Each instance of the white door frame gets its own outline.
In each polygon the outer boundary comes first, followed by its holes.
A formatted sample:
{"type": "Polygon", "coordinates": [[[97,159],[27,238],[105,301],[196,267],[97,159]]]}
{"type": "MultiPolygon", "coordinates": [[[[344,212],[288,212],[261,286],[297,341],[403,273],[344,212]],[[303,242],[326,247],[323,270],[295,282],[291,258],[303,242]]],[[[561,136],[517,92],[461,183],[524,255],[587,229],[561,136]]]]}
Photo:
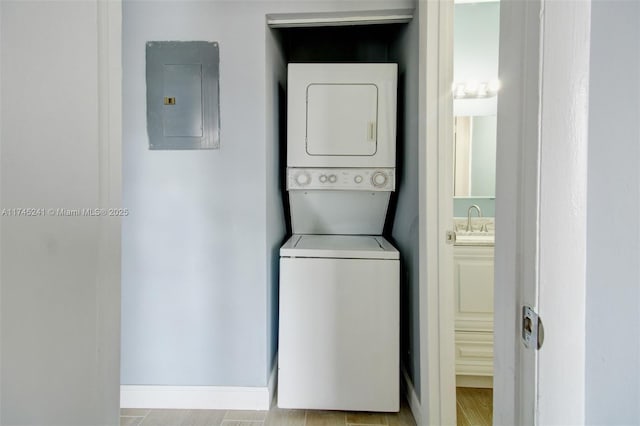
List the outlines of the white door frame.
{"type": "Polygon", "coordinates": [[[454,328],[453,250],[451,245],[446,244],[446,231],[450,229],[453,219],[453,178],[452,174],[453,150],[453,103],[451,89],[453,74],[453,0],[419,0],[418,5],[419,33],[419,77],[420,85],[419,108],[419,140],[425,142],[419,144],[419,227],[420,231],[419,250],[421,260],[419,272],[420,288],[420,368],[421,410],[419,422],[425,425],[452,425],[456,423],[454,328]]]}

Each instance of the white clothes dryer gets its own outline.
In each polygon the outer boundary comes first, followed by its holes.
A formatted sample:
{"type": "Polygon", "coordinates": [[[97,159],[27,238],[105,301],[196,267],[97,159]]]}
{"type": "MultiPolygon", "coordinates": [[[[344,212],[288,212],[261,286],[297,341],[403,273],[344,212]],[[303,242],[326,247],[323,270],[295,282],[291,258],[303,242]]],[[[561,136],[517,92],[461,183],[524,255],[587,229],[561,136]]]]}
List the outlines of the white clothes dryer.
{"type": "Polygon", "coordinates": [[[397,412],[399,408],[399,252],[381,236],[327,235],[293,235],[280,250],[280,308],[278,390],[278,407],[286,408],[397,412]]]}

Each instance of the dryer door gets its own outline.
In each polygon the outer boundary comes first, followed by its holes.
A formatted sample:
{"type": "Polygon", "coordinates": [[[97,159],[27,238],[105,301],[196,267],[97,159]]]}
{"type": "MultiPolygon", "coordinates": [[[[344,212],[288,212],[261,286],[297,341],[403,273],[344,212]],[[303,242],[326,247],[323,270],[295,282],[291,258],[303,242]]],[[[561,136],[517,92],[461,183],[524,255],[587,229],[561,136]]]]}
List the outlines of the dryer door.
{"type": "Polygon", "coordinates": [[[377,124],[378,90],[375,84],[312,84],[307,87],[306,151],[311,156],[373,156],[377,150],[377,124]]]}
{"type": "Polygon", "coordinates": [[[395,158],[396,138],[397,65],[389,63],[323,64],[312,63],[306,64],[288,64],[287,99],[287,166],[298,168],[394,168],[396,164],[395,158]]]}

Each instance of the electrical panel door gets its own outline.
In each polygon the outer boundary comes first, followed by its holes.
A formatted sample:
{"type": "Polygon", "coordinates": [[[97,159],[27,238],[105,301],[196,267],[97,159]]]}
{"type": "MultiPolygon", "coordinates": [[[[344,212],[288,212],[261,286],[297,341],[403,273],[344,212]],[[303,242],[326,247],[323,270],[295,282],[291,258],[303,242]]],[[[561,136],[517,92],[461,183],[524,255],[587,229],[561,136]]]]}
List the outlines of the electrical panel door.
{"type": "Polygon", "coordinates": [[[168,137],[203,137],[202,90],[202,64],[168,64],[163,66],[164,89],[167,96],[163,97],[163,136],[168,137]],[[180,101],[176,102],[177,97],[180,101]]]}
{"type": "Polygon", "coordinates": [[[219,104],[218,71],[219,63],[218,44],[214,42],[191,41],[193,42],[149,42],[146,47],[147,107],[147,124],[150,149],[211,149],[219,147],[219,104]]]}

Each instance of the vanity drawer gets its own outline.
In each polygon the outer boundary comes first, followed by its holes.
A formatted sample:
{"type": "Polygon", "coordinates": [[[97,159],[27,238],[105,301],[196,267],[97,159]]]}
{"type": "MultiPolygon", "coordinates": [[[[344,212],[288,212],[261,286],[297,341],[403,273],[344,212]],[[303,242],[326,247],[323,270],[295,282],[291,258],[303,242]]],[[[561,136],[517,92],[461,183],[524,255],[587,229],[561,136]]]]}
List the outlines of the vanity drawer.
{"type": "Polygon", "coordinates": [[[455,335],[456,367],[456,375],[485,376],[493,376],[493,333],[487,332],[464,332],[456,331],[455,335]]]}

